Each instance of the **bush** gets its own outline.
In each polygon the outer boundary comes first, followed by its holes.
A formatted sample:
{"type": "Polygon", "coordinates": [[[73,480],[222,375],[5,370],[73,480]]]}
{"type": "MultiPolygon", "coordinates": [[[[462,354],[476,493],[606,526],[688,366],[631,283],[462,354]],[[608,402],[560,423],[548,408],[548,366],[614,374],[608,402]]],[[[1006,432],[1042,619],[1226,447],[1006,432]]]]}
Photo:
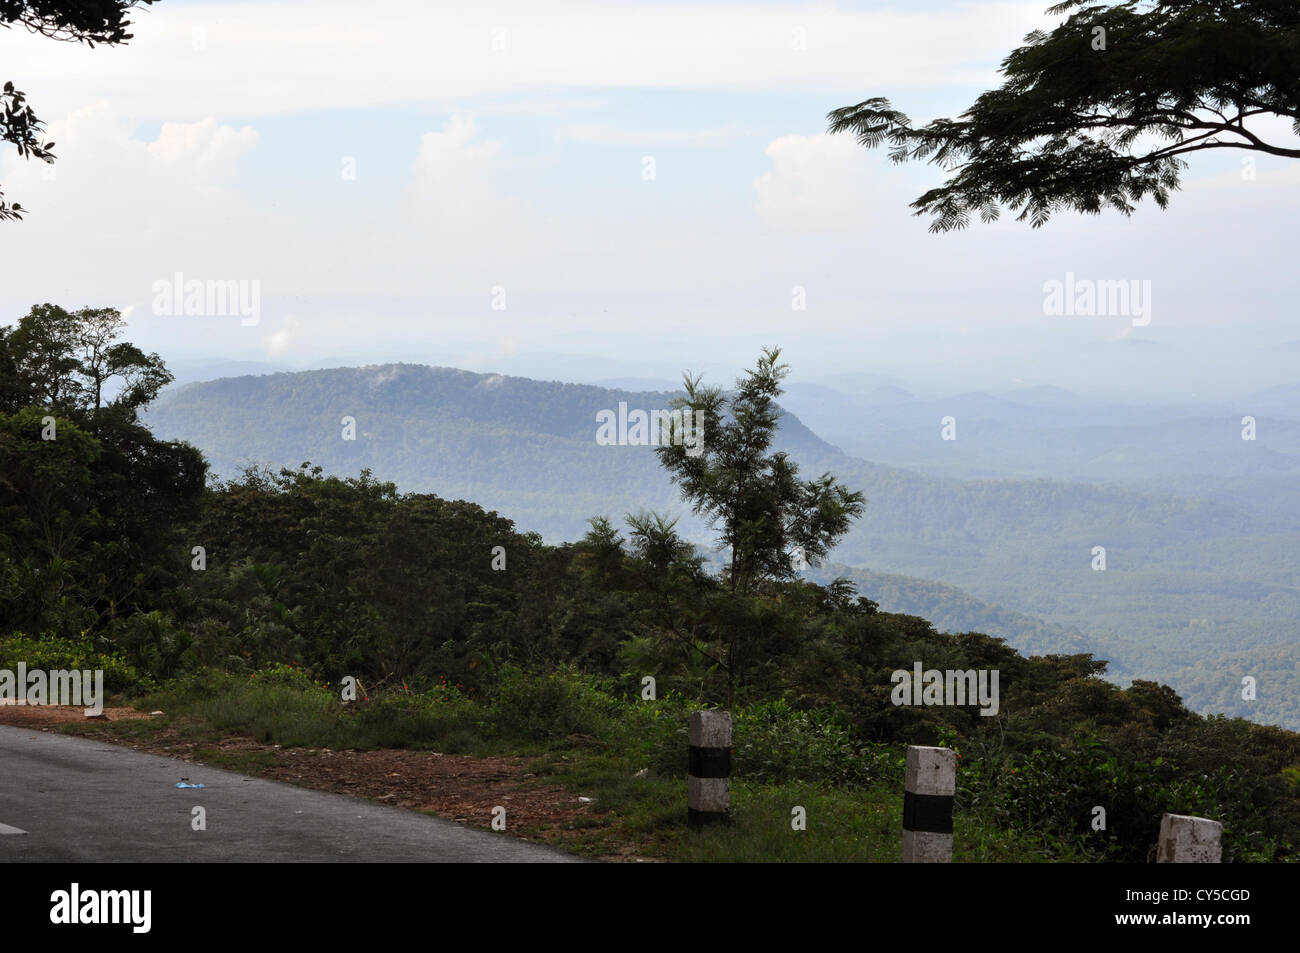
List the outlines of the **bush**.
{"type": "Polygon", "coordinates": [[[187,713],[195,715],[223,733],[249,735],[260,741],[290,746],[345,747],[340,743],[339,718],[341,704],[332,692],[299,684],[276,683],[272,681],[257,682],[255,676],[247,679],[230,678],[222,690],[210,695],[200,696],[182,707],[187,713]]]}
{"type": "Polygon", "coordinates": [[[536,740],[563,738],[573,734],[605,735],[611,727],[611,718],[619,703],[607,692],[599,679],[570,670],[535,674],[507,667],[502,672],[499,686],[491,707],[493,721],[504,735],[536,740]]]}
{"type": "Polygon", "coordinates": [[[274,663],[262,667],[250,675],[250,680],[263,685],[284,685],[313,690],[322,690],[325,686],[319,686],[301,669],[293,663],[274,663]]]}
{"type": "Polygon", "coordinates": [[[1266,818],[1250,780],[1234,767],[1224,766],[1211,773],[1189,776],[1161,756],[1149,761],[1113,754],[1096,738],[1083,738],[1067,748],[1037,749],[1018,757],[987,752],[962,762],[958,775],[958,801],[961,806],[1004,824],[1047,832],[1063,844],[1069,840],[1097,859],[1144,863],[1157,841],[1161,816],[1166,812],[1214,818],[1224,824],[1225,860],[1276,860],[1287,848],[1281,839],[1265,834],[1266,818]],[[1093,831],[1094,808],[1105,808],[1106,829],[1093,831]]]}
{"type": "Polygon", "coordinates": [[[368,701],[343,703],[337,690],[314,682],[295,665],[276,663],[242,678],[208,670],[168,682],[166,690],[149,698],[150,703],[196,717],[223,732],[250,736],[260,741],[288,746],[326,747],[335,749],[418,748],[465,752],[493,729],[485,720],[483,708],[454,688],[442,687],[420,694],[385,692],[372,694],[368,701]]]}
{"type": "MultiPolygon", "coordinates": [[[[733,777],[759,782],[807,781],[832,785],[863,786],[879,779],[901,782],[904,760],[897,750],[886,745],[856,741],[837,713],[824,710],[798,711],[782,700],[738,708],[733,714],[733,777]]],[[[689,716],[700,704],[672,691],[656,702],[634,702],[629,713],[632,729],[648,764],[659,774],[671,777],[685,776],[688,764],[689,716]]]]}
{"type": "Polygon", "coordinates": [[[433,748],[452,753],[462,753],[474,747],[481,738],[492,733],[492,726],[487,724],[482,707],[454,689],[444,689],[422,694],[389,693],[373,698],[370,703],[347,707],[346,718],[352,733],[350,746],[361,748],[433,748]]]}
{"type": "Polygon", "coordinates": [[[815,781],[832,785],[864,785],[879,779],[901,780],[902,770],[898,752],[884,745],[857,742],[835,713],[823,710],[795,710],[783,699],[740,708],[733,716],[734,773],[748,779],[781,782],[800,780],[815,781]]]}
{"type": "Polygon", "coordinates": [[[158,611],[116,617],[106,627],[101,637],[102,642],[121,654],[134,669],[159,680],[175,677],[194,667],[193,635],[178,626],[165,614],[158,611]]]}
{"type": "Polygon", "coordinates": [[[19,662],[24,663],[27,669],[56,670],[103,670],[105,692],[133,694],[152,690],[155,686],[149,677],[141,674],[120,655],[96,651],[88,640],[83,642],[53,637],[31,638],[19,632],[0,639],[0,668],[16,670],[19,662]]]}

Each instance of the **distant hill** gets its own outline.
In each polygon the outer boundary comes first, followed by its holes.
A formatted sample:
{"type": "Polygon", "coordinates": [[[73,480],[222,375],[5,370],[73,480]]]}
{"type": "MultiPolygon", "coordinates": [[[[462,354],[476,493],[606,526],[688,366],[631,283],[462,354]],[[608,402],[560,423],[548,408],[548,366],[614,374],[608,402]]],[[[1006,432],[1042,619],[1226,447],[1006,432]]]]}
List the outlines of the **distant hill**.
{"type": "MultiPolygon", "coordinates": [[[[914,584],[903,585],[896,577],[943,580],[979,603],[1055,625],[1020,646],[1037,651],[1073,651],[1080,632],[1112,663],[1114,676],[1172,679],[1194,709],[1226,697],[1229,675],[1220,662],[1230,654],[1294,649],[1300,642],[1300,519],[1213,499],[1055,480],[961,480],[876,464],[850,456],[787,413],[777,443],[812,476],[828,471],[868,496],[867,512],[833,555],[842,563],[870,568],[872,584],[891,590],[937,624],[983,618],[1028,633],[1025,622],[970,606],[960,610],[953,592],[928,595],[950,602],[948,615],[914,584]],[[1107,571],[1091,570],[1093,546],[1106,546],[1107,571]]],[[[294,467],[308,460],[333,473],[354,474],[365,467],[406,489],[472,500],[556,541],[580,537],[589,517],[652,509],[679,514],[687,538],[706,543],[711,537],[681,502],[649,447],[597,445],[597,411],[667,408],[669,395],[398,364],[231,378],[172,389],[152,407],[148,421],[162,437],[187,439],[204,450],[217,473],[230,477],[245,462],[294,467]],[[356,440],[343,440],[343,417],[355,418],[356,440]]],[[[1284,705],[1284,722],[1300,728],[1300,699],[1284,705]]],[[[1258,714],[1259,709],[1236,705],[1232,713],[1258,714]]]]}
{"type": "Polygon", "coordinates": [[[1123,674],[1123,662],[1117,667],[1104,644],[1085,634],[979,600],[963,590],[940,582],[846,566],[838,563],[827,563],[824,567],[807,569],[803,576],[824,586],[839,576],[850,579],[860,593],[877,602],[882,611],[908,614],[928,619],[939,632],[978,632],[1004,639],[1024,655],[1091,653],[1112,662],[1110,675],[1123,674]]]}
{"type": "Polygon", "coordinates": [[[820,436],[854,456],[893,466],[963,479],[1050,479],[1068,483],[1099,482],[1123,486],[1156,496],[1199,496],[1259,515],[1300,521],[1300,383],[1270,388],[1237,400],[1195,403],[1134,405],[1099,402],[1057,387],[1039,386],[995,393],[970,392],[933,399],[892,395],[881,399],[863,391],[824,399],[816,392],[791,388],[783,403],[820,436]],[[940,439],[941,419],[955,419],[957,440],[940,439]],[[1243,418],[1255,419],[1255,440],[1242,440],[1243,418]]]}

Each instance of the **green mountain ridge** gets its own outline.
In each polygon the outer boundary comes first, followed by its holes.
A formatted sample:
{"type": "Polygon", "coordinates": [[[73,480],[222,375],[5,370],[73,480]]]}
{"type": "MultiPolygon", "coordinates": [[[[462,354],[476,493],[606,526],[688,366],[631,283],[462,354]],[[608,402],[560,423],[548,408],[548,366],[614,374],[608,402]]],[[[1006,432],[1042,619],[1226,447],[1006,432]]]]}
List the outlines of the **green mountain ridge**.
{"type": "MultiPolygon", "coordinates": [[[[1300,693],[1283,699],[1240,700],[1240,665],[1262,665],[1259,684],[1280,685],[1300,638],[1300,523],[1198,497],[1151,494],[1118,486],[1033,480],[967,480],[934,476],[851,458],[787,413],[777,442],[810,476],[829,471],[868,496],[867,512],[832,555],[837,562],[882,570],[870,584],[885,587],[889,576],[945,581],[978,603],[1058,627],[1033,637],[1033,651],[1075,651],[1079,632],[1112,664],[1112,677],[1167,680],[1190,705],[1300,728],[1300,693]],[[1092,570],[1094,546],[1106,547],[1106,571],[1092,570]]],[[[681,516],[682,535],[700,544],[711,540],[706,528],[683,507],[650,447],[597,445],[597,411],[667,408],[672,395],[397,364],[232,378],[188,385],[163,394],[146,417],[160,437],[189,440],[204,451],[216,472],[228,478],[247,462],[293,467],[307,460],[341,476],[367,469],[407,490],[471,500],[557,542],[582,536],[588,517],[650,509],[681,516]],[[344,417],[355,419],[356,440],[343,440],[344,417]]],[[[930,602],[914,601],[920,615],[964,629],[991,616],[951,594],[934,593],[930,602]]],[[[912,600],[921,599],[917,584],[887,583],[912,600]]],[[[1008,631],[1033,632],[1032,625],[1007,618],[1008,631]]]]}

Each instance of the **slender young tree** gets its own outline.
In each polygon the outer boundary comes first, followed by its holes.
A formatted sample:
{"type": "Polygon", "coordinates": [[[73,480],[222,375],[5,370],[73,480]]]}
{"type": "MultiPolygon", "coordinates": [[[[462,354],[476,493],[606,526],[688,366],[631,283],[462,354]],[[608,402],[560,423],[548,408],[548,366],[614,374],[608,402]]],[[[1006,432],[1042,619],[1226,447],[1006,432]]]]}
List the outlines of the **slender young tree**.
{"type": "Polygon", "coordinates": [[[732,592],[747,595],[761,580],[793,578],[799,557],[816,566],[865,508],[865,497],[839,484],[829,473],[808,482],[798,478],[798,466],[783,452],[770,453],[782,412],[776,402],[789,366],[780,363],[780,348],[764,349],[756,367],[737,381],[734,393],[726,397],[719,388],[702,386],[699,377],[684,376],[685,397],[676,399],[673,406],[704,426],[699,444],[693,447],[672,428],[655,451],[688,502],[719,531],[719,542],[730,550],[729,585],[732,592]]]}

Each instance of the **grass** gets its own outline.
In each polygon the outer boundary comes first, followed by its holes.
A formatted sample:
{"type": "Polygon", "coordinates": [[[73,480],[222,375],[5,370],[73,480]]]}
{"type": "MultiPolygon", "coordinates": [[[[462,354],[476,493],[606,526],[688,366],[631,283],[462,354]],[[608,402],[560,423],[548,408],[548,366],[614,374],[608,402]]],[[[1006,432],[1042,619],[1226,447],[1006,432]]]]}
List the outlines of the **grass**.
{"type": "MultiPolygon", "coordinates": [[[[484,702],[453,692],[393,696],[347,707],[318,686],[218,677],[175,686],[137,700],[141,710],[163,709],[163,717],[75,726],[75,732],[126,741],[192,744],[197,761],[250,774],[266,774],[277,764],[274,751],[220,748],[219,741],[237,735],[269,745],[360,751],[391,748],[530,757],[531,784],[552,784],[593,799],[593,813],[576,820],[562,842],[567,849],[590,856],[628,854],[679,862],[898,862],[901,849],[902,800],[901,751],[883,746],[855,748],[840,731],[805,714],[770,708],[737,712],[731,823],[697,832],[686,827],[685,726],[690,704],[679,698],[647,703],[620,700],[564,675],[538,677],[537,691],[520,681],[502,698],[484,702]],[[807,829],[795,830],[791,823],[795,806],[804,808],[807,829]]],[[[954,861],[963,862],[1083,861],[1089,858],[1059,840],[1011,829],[959,811],[954,818],[954,861]]]]}
{"type": "Polygon", "coordinates": [[[202,746],[194,749],[194,759],[207,765],[249,775],[258,775],[270,770],[278,763],[272,752],[261,750],[252,751],[223,749],[218,747],[202,746]]]}
{"type": "MultiPolygon", "coordinates": [[[[602,828],[586,838],[587,853],[610,853],[619,842],[641,844],[646,854],[677,862],[899,862],[901,853],[902,786],[883,782],[864,787],[830,787],[811,781],[753,782],[733,777],[731,788],[731,823],[694,832],[686,827],[686,779],[660,776],[636,777],[634,764],[620,754],[590,755],[565,760],[553,757],[533,765],[536,772],[572,790],[593,797],[601,812],[602,828]],[[792,809],[805,808],[805,830],[794,830],[792,809]]],[[[1084,861],[1088,858],[1049,841],[1050,851],[1036,838],[1000,827],[984,819],[959,812],[954,816],[954,860],[958,862],[1015,862],[1084,861]]]]}

